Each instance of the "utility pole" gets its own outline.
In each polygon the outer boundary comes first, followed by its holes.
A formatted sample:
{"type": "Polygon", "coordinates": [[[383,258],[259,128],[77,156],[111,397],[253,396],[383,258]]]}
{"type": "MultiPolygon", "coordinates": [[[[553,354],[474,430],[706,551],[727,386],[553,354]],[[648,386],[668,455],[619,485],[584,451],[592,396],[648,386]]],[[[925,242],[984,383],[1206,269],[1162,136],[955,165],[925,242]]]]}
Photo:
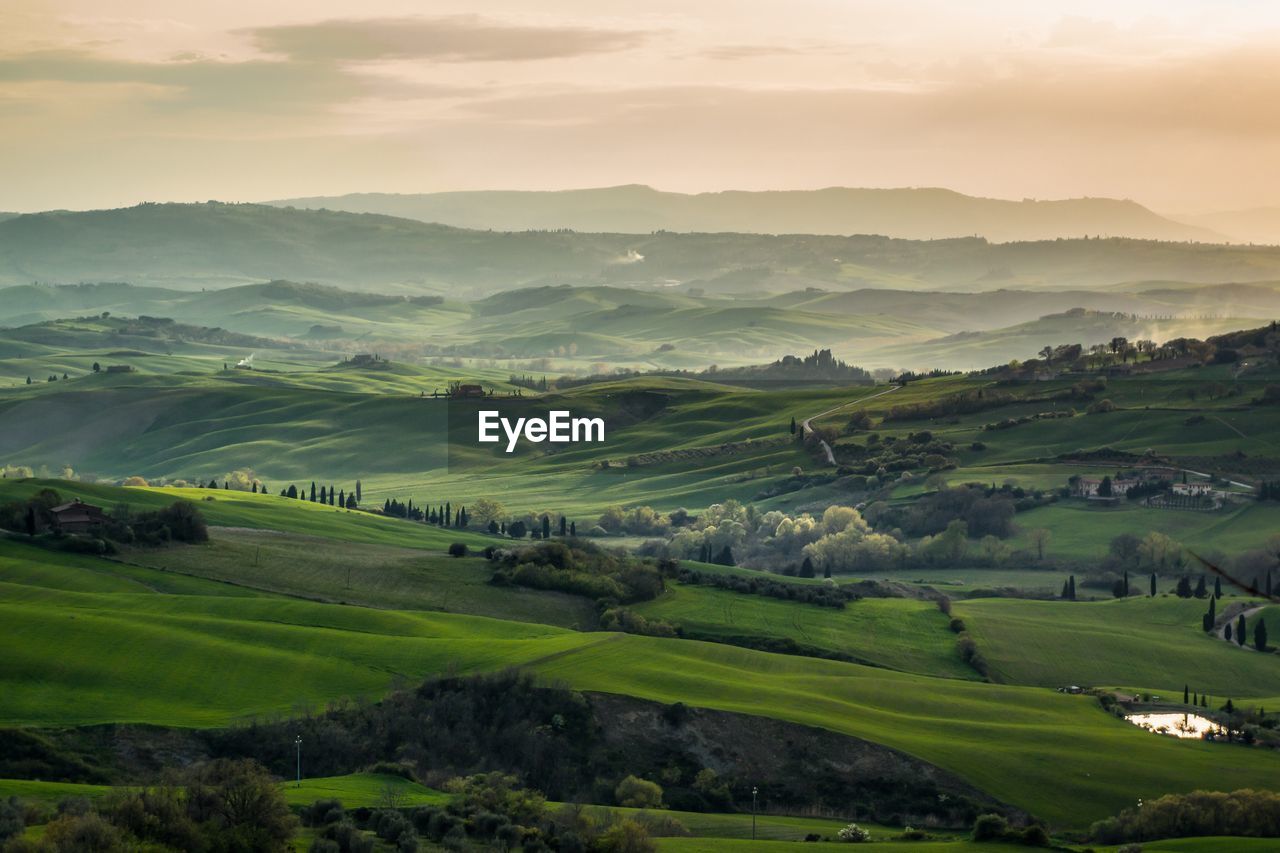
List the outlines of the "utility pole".
{"type": "Polygon", "coordinates": [[[757,801],[758,788],[753,785],[752,792],[752,841],[756,840],[756,823],[757,801]]]}
{"type": "Polygon", "coordinates": [[[300,735],[295,738],[296,756],[297,765],[296,787],[300,787],[301,769],[301,763],[300,754],[302,739],[300,735]]]}

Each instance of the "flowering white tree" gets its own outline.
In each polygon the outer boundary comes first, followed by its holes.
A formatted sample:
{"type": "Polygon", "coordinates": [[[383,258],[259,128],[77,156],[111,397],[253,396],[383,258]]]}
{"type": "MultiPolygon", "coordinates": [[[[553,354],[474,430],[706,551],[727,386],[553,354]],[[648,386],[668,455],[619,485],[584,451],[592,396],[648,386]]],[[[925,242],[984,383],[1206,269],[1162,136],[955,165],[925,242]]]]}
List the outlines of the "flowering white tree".
{"type": "Polygon", "coordinates": [[[851,843],[862,843],[871,841],[871,835],[869,831],[860,827],[856,823],[852,823],[838,831],[837,836],[840,841],[851,843]]]}

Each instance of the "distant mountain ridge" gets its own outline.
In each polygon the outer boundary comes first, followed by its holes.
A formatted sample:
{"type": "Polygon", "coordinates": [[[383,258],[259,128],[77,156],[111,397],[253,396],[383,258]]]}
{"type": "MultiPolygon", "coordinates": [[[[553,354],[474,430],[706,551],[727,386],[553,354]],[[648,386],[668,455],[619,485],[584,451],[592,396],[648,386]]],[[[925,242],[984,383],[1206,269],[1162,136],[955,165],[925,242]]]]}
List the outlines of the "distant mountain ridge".
{"type": "Polygon", "coordinates": [[[147,204],[112,210],[27,214],[0,221],[0,285],[110,281],[195,290],[274,280],[308,281],[364,291],[471,298],[521,287],[568,284],[687,290],[691,294],[767,294],[817,287],[830,290],[885,288],[901,290],[1097,289],[1135,281],[1167,281],[1197,284],[1280,280],[1280,248],[1098,238],[996,243],[977,237],[919,241],[872,235],[837,236],[804,234],[684,233],[665,231],[644,234],[471,230],[386,215],[209,202],[197,204],[147,204]]]}
{"type": "Polygon", "coordinates": [[[466,228],[513,231],[568,229],[589,232],[644,233],[667,230],[675,232],[845,235],[868,234],[910,239],[931,239],[978,236],[997,242],[1097,236],[1182,241],[1223,242],[1225,237],[1208,226],[1187,224],[1161,216],[1133,201],[1102,198],[1015,201],[970,196],[940,188],[867,189],[835,187],[817,190],[773,191],[732,191],[692,194],[659,191],[641,184],[614,187],[557,191],[472,191],[414,194],[361,193],[276,200],[271,205],[389,215],[466,228]]]}

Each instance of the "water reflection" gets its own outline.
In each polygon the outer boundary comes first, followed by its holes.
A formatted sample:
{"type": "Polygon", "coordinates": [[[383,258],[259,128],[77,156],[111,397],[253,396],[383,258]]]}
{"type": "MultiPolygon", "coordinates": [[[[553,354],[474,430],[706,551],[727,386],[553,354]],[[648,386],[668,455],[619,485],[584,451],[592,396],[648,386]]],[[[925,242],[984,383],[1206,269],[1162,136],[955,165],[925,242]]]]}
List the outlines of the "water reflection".
{"type": "Polygon", "coordinates": [[[1180,713],[1152,713],[1150,714],[1135,714],[1125,717],[1128,721],[1140,727],[1156,733],[1170,735],[1181,738],[1201,738],[1206,732],[1224,733],[1222,727],[1210,719],[1196,714],[1180,713]]]}

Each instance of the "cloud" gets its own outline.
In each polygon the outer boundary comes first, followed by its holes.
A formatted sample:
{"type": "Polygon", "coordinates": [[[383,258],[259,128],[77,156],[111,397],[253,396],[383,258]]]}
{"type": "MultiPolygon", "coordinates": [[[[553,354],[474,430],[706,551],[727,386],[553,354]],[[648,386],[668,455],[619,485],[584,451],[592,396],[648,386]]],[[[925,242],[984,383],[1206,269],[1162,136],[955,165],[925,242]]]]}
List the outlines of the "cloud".
{"type": "Polygon", "coordinates": [[[269,60],[230,61],[191,54],[157,62],[114,58],[80,50],[47,50],[0,58],[0,83],[68,83],[100,88],[110,84],[134,84],[142,89],[145,101],[155,110],[210,110],[259,115],[263,113],[296,115],[363,98],[445,98],[474,94],[477,89],[417,83],[367,74],[333,65],[269,60]]]}
{"type": "Polygon", "coordinates": [[[359,20],[331,20],[314,23],[260,27],[246,30],[257,47],[268,53],[305,61],[326,62],[420,59],[451,62],[529,61],[622,51],[639,46],[652,34],[645,31],[559,26],[534,26],[504,23],[473,15],[461,15],[435,18],[386,18],[359,20]]]}

